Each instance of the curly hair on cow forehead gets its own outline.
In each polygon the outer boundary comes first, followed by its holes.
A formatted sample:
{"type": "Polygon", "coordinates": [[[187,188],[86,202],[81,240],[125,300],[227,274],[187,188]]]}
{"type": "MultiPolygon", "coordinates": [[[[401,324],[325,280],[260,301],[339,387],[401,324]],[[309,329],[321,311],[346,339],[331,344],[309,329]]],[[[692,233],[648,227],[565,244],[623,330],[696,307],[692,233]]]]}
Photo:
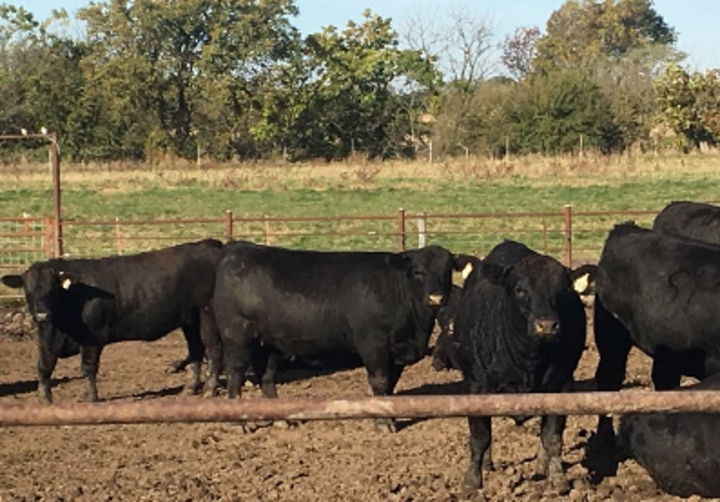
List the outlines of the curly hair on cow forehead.
{"type": "Polygon", "coordinates": [[[551,257],[543,255],[532,255],[524,257],[517,265],[517,268],[530,272],[544,269],[550,266],[562,266],[558,261],[551,257]]]}

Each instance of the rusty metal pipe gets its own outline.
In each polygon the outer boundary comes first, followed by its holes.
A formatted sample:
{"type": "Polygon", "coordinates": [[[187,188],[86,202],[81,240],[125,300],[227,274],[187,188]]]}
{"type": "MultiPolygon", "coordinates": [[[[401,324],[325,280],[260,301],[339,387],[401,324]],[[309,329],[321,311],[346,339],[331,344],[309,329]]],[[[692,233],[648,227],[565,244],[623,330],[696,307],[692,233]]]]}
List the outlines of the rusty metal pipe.
{"type": "Polygon", "coordinates": [[[148,401],[92,403],[38,404],[13,404],[0,406],[0,426],[31,425],[39,426],[58,425],[131,424],[167,422],[232,422],[250,420],[323,420],[373,418],[417,418],[462,417],[470,415],[504,416],[554,414],[581,415],[667,412],[720,413],[720,391],[666,391],[662,392],[595,392],[552,394],[405,396],[335,399],[317,398],[243,399],[234,400],[222,399],[202,400],[189,398],[177,399],[166,398],[148,401]]]}

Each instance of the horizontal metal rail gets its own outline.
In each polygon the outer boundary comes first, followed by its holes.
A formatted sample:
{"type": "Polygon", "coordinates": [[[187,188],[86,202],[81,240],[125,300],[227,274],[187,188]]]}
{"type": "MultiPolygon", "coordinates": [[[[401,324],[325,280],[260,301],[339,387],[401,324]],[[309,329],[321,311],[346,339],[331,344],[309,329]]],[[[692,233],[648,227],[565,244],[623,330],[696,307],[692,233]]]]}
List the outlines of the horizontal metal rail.
{"type": "Polygon", "coordinates": [[[663,392],[631,391],[627,392],[593,392],[571,393],[420,396],[402,396],[336,399],[319,398],[247,399],[212,399],[204,400],[189,398],[176,399],[164,398],[148,401],[52,404],[18,404],[0,405],[0,426],[96,425],[101,424],[133,424],[167,422],[232,422],[252,420],[322,420],[388,418],[424,418],[461,417],[478,415],[499,416],[538,415],[547,414],[580,415],[643,413],[720,413],[720,391],[667,391],[663,392]]]}

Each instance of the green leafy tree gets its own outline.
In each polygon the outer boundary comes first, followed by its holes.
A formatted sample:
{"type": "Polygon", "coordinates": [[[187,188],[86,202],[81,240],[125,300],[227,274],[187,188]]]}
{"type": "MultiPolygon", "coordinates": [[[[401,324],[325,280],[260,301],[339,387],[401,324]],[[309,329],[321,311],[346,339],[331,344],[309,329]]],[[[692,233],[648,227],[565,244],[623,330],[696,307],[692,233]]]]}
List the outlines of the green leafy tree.
{"type": "Polygon", "coordinates": [[[548,154],[554,154],[577,151],[582,140],[584,148],[594,148],[604,152],[608,152],[619,147],[621,143],[619,132],[613,120],[609,105],[597,84],[587,73],[579,70],[556,70],[546,75],[530,79],[517,87],[518,98],[510,114],[514,124],[513,149],[522,153],[538,152],[548,154]]]}
{"type": "Polygon", "coordinates": [[[567,0],[558,10],[553,13],[547,23],[545,35],[540,38],[537,45],[537,56],[534,62],[536,68],[546,71],[554,67],[572,67],[595,68],[598,64],[608,60],[618,60],[639,49],[646,49],[658,45],[670,48],[676,41],[677,37],[675,32],[654,9],[652,0],[567,0]]]}
{"type": "Polygon", "coordinates": [[[283,148],[294,157],[310,157],[343,158],[356,152],[371,157],[387,157],[401,154],[405,138],[418,124],[419,117],[428,107],[429,97],[440,82],[439,75],[433,64],[418,51],[398,48],[398,34],[392,29],[391,21],[366,11],[362,23],[349,22],[343,31],[331,26],[306,38],[301,54],[279,74],[276,88],[283,89],[266,102],[262,133],[268,138],[274,135],[282,137],[283,148]]]}
{"type": "MultiPolygon", "coordinates": [[[[7,132],[16,133],[22,128],[36,132],[42,127],[61,134],[64,156],[78,158],[82,156],[86,143],[85,127],[90,116],[84,114],[85,108],[83,93],[85,83],[80,63],[87,49],[85,43],[68,35],[64,29],[68,21],[67,13],[62,10],[56,11],[44,22],[37,21],[32,14],[19,7],[3,4],[0,8],[0,98],[5,106],[1,117],[2,129],[7,132]]],[[[40,150],[44,153],[44,145],[40,150]]]]}
{"type": "Polygon", "coordinates": [[[678,64],[669,64],[666,68],[665,73],[654,83],[657,94],[658,114],[658,121],[673,130],[677,136],[684,139],[684,146],[699,147],[702,142],[714,145],[720,140],[720,72],[714,71],[690,74],[678,64]]]}
{"type": "Polygon", "coordinates": [[[195,153],[199,136],[222,138],[223,145],[212,145],[244,155],[252,154],[253,147],[247,145],[250,127],[257,118],[258,103],[254,96],[267,81],[266,74],[276,61],[286,56],[296,33],[288,18],[298,12],[292,0],[270,0],[259,2],[248,0],[230,0],[219,2],[204,0],[180,0],[172,2],[112,0],[104,3],[92,3],[78,15],[86,23],[89,43],[93,50],[83,62],[93,91],[105,104],[108,132],[128,155],[136,156],[150,149],[167,149],[178,155],[189,156],[195,153]],[[206,130],[215,123],[212,131],[206,130]]]}

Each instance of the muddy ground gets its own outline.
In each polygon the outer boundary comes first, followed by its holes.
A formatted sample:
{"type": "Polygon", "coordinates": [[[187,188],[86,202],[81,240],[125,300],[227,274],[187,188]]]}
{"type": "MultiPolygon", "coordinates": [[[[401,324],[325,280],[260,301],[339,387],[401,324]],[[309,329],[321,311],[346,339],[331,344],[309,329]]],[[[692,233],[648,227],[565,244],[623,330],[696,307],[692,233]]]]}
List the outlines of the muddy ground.
{"type": "MultiPolygon", "coordinates": [[[[293,429],[266,427],[245,434],[234,424],[176,424],[68,427],[11,427],[0,429],[0,502],[19,500],[138,501],[146,500],[425,501],[480,500],[666,501],[682,499],[662,494],[644,470],[631,460],[622,463],[617,476],[592,485],[581,462],[588,437],[595,426],[595,417],[569,417],[565,436],[564,459],[572,489],[566,497],[548,496],[543,482],[532,477],[538,439],[538,418],[518,427],[510,419],[494,419],[494,455],[496,471],[487,475],[484,493],[463,493],[462,482],[468,459],[466,419],[438,419],[403,423],[400,431],[394,434],[377,433],[371,421],[308,422],[293,429]]],[[[133,400],[180,396],[187,374],[167,374],[168,363],[184,356],[184,342],[179,332],[153,343],[129,342],[108,347],[102,356],[99,383],[101,400],[133,400]]],[[[31,337],[0,335],[0,404],[36,401],[35,346],[31,337]]],[[[293,373],[279,388],[280,396],[369,396],[367,381],[361,368],[302,378],[293,373]]],[[[399,384],[399,393],[453,392],[460,377],[456,372],[434,372],[428,358],[406,370],[399,384]]],[[[55,402],[80,401],[84,384],[79,375],[78,357],[60,361],[54,375],[55,402]]],[[[649,384],[649,365],[646,357],[633,351],[626,383],[631,383],[630,393],[649,384]]],[[[590,343],[575,377],[582,380],[592,377],[598,356],[590,343]]]]}

